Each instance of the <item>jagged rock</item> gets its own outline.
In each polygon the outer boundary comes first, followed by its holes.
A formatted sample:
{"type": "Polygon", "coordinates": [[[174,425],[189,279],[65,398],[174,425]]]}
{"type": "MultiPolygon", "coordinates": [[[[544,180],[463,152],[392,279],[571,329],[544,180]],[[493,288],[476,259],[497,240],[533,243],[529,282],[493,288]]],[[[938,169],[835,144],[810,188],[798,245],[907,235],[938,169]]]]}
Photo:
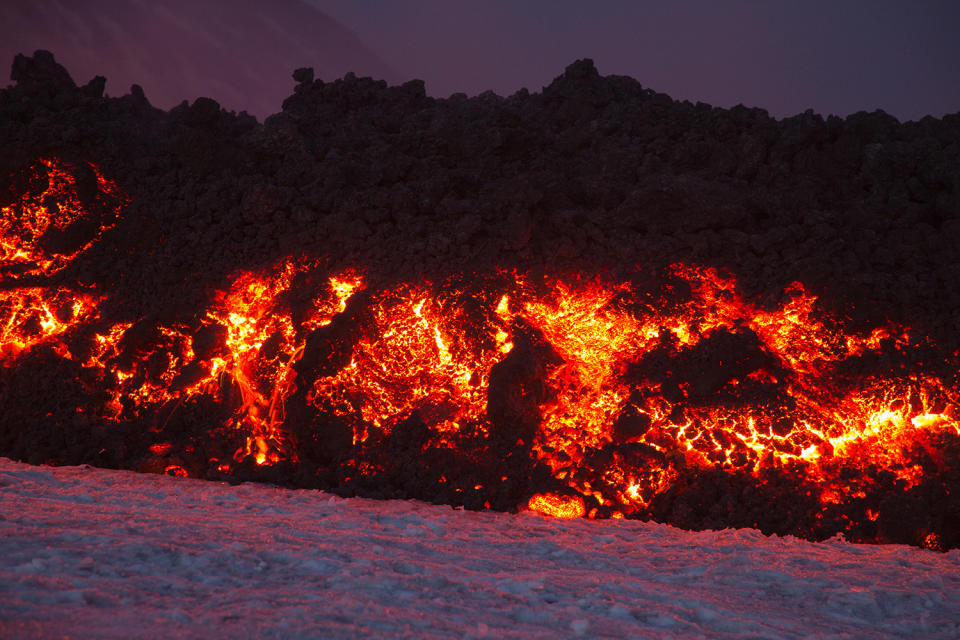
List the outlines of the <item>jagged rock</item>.
{"type": "Polygon", "coordinates": [[[299,68],[294,71],[292,75],[293,79],[299,84],[308,84],[313,82],[314,76],[314,70],[310,67],[306,67],[304,68],[299,68]]]}
{"type": "Polygon", "coordinates": [[[202,361],[217,357],[224,355],[229,351],[226,342],[228,335],[228,330],[225,326],[215,323],[210,323],[202,326],[192,335],[192,349],[197,359],[202,361]]]}
{"type": "Polygon", "coordinates": [[[497,430],[505,434],[508,440],[519,439],[529,443],[541,421],[540,407],[549,399],[549,389],[546,383],[547,368],[558,364],[559,358],[552,348],[532,333],[521,330],[515,336],[513,349],[507,357],[493,366],[490,372],[487,400],[487,416],[497,430]]]}
{"type": "Polygon", "coordinates": [[[17,85],[20,90],[30,95],[39,94],[45,91],[49,97],[60,92],[68,92],[76,89],[76,85],[65,68],[56,62],[52,53],[45,50],[37,50],[31,58],[21,54],[16,56],[13,62],[11,72],[11,78],[17,85]]]}
{"type": "Polygon", "coordinates": [[[106,77],[97,75],[82,87],[82,93],[87,97],[96,99],[104,97],[103,96],[106,84],[106,77]]]}
{"type": "MultiPolygon", "coordinates": [[[[94,370],[81,364],[94,353],[95,337],[117,323],[133,323],[120,346],[119,366],[147,357],[145,376],[155,382],[167,380],[168,350],[186,354],[186,345],[158,332],[156,326],[190,326],[196,359],[168,384],[181,389],[202,378],[209,360],[224,352],[224,328],[204,323],[202,312],[237,272],[258,272],[292,256],[323,259],[330,271],[361,269],[372,284],[508,269],[591,274],[659,273],[673,263],[694,261],[734,272],[744,294],[774,301],[787,284],[800,279],[819,298],[818,308],[864,330],[893,321],[930,338],[940,359],[960,349],[957,241],[960,227],[960,114],[905,124],[879,111],[825,119],[809,111],[777,122],[761,109],[724,109],[673,100],[628,78],[601,75],[589,59],[575,62],[541,92],[432,99],[418,80],[397,87],[351,74],[328,83],[314,78],[311,68],[298,69],[282,112],[259,124],[250,115],[227,113],[212,99],[200,98],[165,112],[152,108],[140,89],[118,98],[105,98],[102,76],[79,88],[49,52],[41,51],[13,62],[13,85],[0,91],[0,205],[13,206],[24,193],[42,194],[48,175],[38,158],[63,157],[72,167],[81,204],[93,217],[49,232],[42,244],[49,252],[66,253],[93,239],[115,198],[126,202],[119,219],[54,282],[102,298],[95,326],[71,345],[72,360],[40,347],[0,373],[0,453],[45,463],[60,446],[63,461],[122,460],[128,454],[112,442],[94,370]],[[88,162],[123,192],[105,195],[88,162]]],[[[513,508],[541,470],[523,460],[549,397],[544,375],[558,362],[551,350],[516,326],[514,350],[491,370],[487,407],[495,453],[477,455],[504,490],[472,493],[476,478],[457,487],[461,504],[513,508]]],[[[649,514],[689,526],[759,525],[763,530],[829,536],[841,518],[818,524],[801,515],[813,497],[791,478],[686,477],[681,488],[652,507],[649,514]],[[734,518],[723,511],[737,500],[753,505],[734,518]]],[[[290,436],[322,471],[305,481],[336,487],[344,471],[337,466],[357,453],[350,424],[305,402],[318,376],[333,375],[350,362],[367,299],[359,293],[329,325],[307,332],[303,354],[291,362],[298,390],[285,400],[290,436]]],[[[749,392],[777,398],[775,384],[748,380],[755,370],[779,373],[748,330],[716,332],[686,353],[667,343],[626,374],[629,381],[661,385],[670,398],[691,401],[727,392],[731,403],[749,392]]],[[[954,520],[913,517],[901,527],[894,516],[907,507],[891,499],[870,535],[916,543],[917,532],[945,531],[954,520]]],[[[169,405],[169,428],[198,431],[234,418],[206,405],[169,405]]],[[[629,405],[612,426],[617,445],[607,454],[646,456],[630,442],[649,428],[649,418],[629,405]]],[[[428,474],[422,460],[388,470],[392,491],[421,492],[428,474]]],[[[422,441],[422,426],[410,415],[390,445],[402,449],[404,433],[422,441]]],[[[4,290],[20,285],[21,272],[4,263],[0,275],[4,290]]],[[[286,301],[299,319],[317,283],[306,283],[303,299],[286,301]]],[[[930,485],[903,499],[934,502],[941,490],[930,485]]],[[[151,425],[130,420],[115,428],[129,434],[149,433],[151,425]]],[[[113,406],[124,421],[133,411],[130,399],[113,406]]],[[[265,358],[278,355],[274,337],[261,346],[265,358]]],[[[655,311],[667,295],[636,302],[655,311]]],[[[675,409],[668,419],[677,425],[691,416],[675,409]]],[[[431,468],[455,467],[458,461],[436,459],[431,468]]],[[[54,312],[62,322],[73,311],[62,304],[54,312]]],[[[456,489],[436,490],[432,497],[452,498],[456,489]]],[[[136,441],[128,455],[143,455],[144,442],[136,441]]],[[[909,366],[886,352],[887,366],[909,366]]]]}

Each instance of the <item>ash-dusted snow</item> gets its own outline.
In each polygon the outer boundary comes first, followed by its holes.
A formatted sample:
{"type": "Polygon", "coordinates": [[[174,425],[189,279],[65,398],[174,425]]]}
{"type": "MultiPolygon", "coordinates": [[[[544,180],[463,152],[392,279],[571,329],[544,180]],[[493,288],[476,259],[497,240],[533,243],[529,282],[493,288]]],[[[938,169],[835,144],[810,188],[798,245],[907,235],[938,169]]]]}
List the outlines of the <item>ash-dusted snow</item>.
{"type": "Polygon", "coordinates": [[[560,637],[715,638],[957,638],[960,634],[960,549],[943,554],[905,546],[860,546],[837,540],[821,543],[766,536],[752,530],[688,532],[662,525],[629,521],[558,521],[531,514],[474,513],[414,502],[343,499],[319,492],[248,484],[233,486],[204,481],[77,467],[34,467],[0,458],[0,638],[139,638],[246,637],[269,638],[556,638],[560,637]]]}

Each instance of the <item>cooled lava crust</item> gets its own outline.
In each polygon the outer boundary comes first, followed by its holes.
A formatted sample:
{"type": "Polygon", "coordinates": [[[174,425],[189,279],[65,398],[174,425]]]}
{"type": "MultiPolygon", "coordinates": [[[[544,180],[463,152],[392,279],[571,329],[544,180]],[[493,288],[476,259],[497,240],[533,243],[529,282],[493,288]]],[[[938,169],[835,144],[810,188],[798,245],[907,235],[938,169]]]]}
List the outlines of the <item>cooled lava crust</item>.
{"type": "Polygon", "coordinates": [[[778,121],[759,110],[677,102],[626,77],[600,76],[590,60],[577,61],[540,93],[430,99],[419,81],[397,86],[351,75],[329,83],[297,69],[293,95],[263,124],[202,97],[166,112],[153,108],[139,86],[120,98],[105,97],[103,77],[78,87],[51,53],[15,59],[12,86],[0,92],[0,454],[37,464],[89,464],[234,481],[257,480],[363,496],[415,498],[474,509],[532,509],[558,516],[650,518],[688,528],[755,527],[767,533],[953,548],[960,546],[960,132],[960,114],[904,124],[879,111],[825,119],[811,112],[778,121]]]}

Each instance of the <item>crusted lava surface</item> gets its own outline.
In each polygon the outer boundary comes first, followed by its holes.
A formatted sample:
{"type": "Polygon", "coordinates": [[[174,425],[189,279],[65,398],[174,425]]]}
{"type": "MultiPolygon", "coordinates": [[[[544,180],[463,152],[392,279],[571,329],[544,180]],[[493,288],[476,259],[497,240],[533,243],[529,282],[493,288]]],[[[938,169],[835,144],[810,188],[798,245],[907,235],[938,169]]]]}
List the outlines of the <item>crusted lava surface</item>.
{"type": "Polygon", "coordinates": [[[677,102],[626,77],[600,75],[589,60],[575,62],[541,92],[431,99],[417,81],[398,86],[352,75],[328,83],[298,69],[292,95],[263,124],[202,97],[166,112],[154,108],[136,85],[123,97],[105,97],[103,77],[78,87],[49,52],[14,59],[11,84],[0,95],[0,453],[37,464],[87,464],[237,481],[256,480],[376,497],[410,497],[474,509],[534,509],[560,516],[651,518],[689,528],[754,527],[768,533],[954,548],[960,544],[960,253],[960,115],[903,123],[879,111],[825,119],[811,112],[777,121],[758,109],[677,102]]]}

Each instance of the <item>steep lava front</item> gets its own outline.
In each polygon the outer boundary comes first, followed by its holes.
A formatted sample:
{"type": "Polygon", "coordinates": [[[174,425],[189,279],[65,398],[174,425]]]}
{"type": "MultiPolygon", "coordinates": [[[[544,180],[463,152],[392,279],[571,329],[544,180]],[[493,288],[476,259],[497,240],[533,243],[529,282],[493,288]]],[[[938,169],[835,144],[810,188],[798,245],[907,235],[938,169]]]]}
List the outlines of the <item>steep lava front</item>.
{"type": "MultiPolygon", "coordinates": [[[[817,297],[795,282],[776,300],[745,300],[731,275],[688,263],[650,270],[639,264],[628,282],[602,274],[537,274],[507,269],[451,276],[440,282],[366,283],[362,272],[332,270],[322,256],[293,256],[262,272],[239,271],[192,316],[174,322],[100,317],[101,292],[53,277],[107,233],[123,207],[123,195],[95,169],[45,159],[15,205],[3,209],[0,329],[4,405],[46,401],[25,395],[41,366],[64,391],[58,402],[73,402],[74,425],[56,423],[97,446],[54,452],[42,460],[55,463],[90,462],[212,478],[262,479],[368,495],[409,496],[477,508],[528,508],[561,517],[653,517],[688,526],[756,526],[766,531],[821,537],[840,532],[862,541],[900,540],[942,549],[959,545],[952,506],[937,511],[937,495],[949,496],[960,450],[960,410],[955,359],[904,327],[886,326],[857,331],[817,309],[817,297]],[[893,525],[903,502],[922,504],[928,515],[905,532],[893,525]]],[[[7,414],[0,453],[29,458],[15,418],[7,414]]]]}

